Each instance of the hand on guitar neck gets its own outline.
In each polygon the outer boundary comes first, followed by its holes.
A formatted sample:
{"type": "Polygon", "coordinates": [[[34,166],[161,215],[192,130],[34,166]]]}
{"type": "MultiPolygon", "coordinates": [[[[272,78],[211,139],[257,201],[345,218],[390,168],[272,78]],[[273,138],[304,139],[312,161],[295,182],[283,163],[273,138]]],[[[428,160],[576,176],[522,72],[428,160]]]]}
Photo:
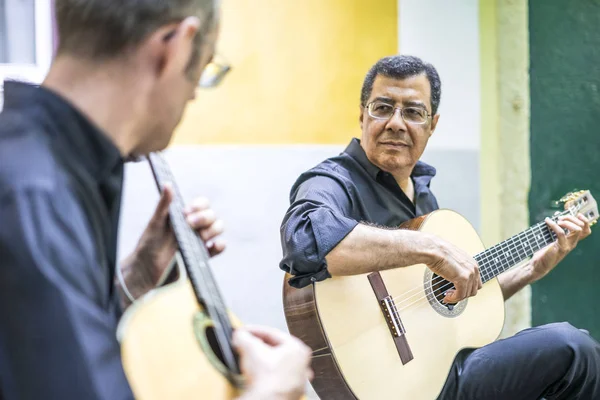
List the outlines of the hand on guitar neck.
{"type": "MultiPolygon", "coordinates": [[[[133,253],[122,262],[120,267],[127,289],[133,298],[137,298],[156,287],[168,268],[175,254],[177,246],[172,230],[168,222],[169,212],[169,207],[173,199],[173,189],[168,183],[164,188],[158,204],[133,253]]],[[[223,221],[217,218],[207,199],[203,198],[197,198],[185,209],[188,222],[206,243],[212,257],[219,254],[225,250],[225,242],[219,237],[223,232],[224,228],[223,221]]],[[[122,303],[125,308],[131,304],[131,299],[122,291],[122,303]]],[[[117,279],[117,286],[122,289],[121,283],[117,279]]]]}
{"type": "Polygon", "coordinates": [[[522,267],[511,270],[504,274],[498,277],[505,301],[527,285],[541,279],[553,270],[561,260],[577,246],[578,242],[591,234],[591,230],[590,223],[584,215],[580,214],[576,216],[567,215],[559,217],[558,222],[555,222],[547,217],[545,221],[548,227],[556,236],[557,240],[535,253],[529,262],[522,267]]]}

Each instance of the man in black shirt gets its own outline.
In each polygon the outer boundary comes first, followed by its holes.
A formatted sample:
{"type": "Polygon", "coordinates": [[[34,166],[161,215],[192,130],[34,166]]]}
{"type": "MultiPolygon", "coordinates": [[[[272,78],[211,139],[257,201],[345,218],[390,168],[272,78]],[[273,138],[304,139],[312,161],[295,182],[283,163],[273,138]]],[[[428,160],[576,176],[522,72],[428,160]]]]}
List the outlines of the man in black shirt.
{"type": "MultiPolygon", "coordinates": [[[[353,139],[341,155],[328,159],[301,175],[291,189],[291,203],[281,226],[283,257],[279,267],[293,275],[289,285],[300,287],[335,276],[353,275],[424,263],[435,273],[452,282],[456,289],[447,291],[445,301],[451,304],[476,294],[482,285],[478,265],[469,254],[434,235],[417,231],[394,229],[404,222],[438,209],[438,204],[430,189],[430,181],[435,175],[435,169],[419,160],[438,122],[437,110],[441,95],[441,83],[435,68],[414,56],[395,56],[382,59],[374,65],[365,78],[361,96],[361,140],[353,139]]],[[[585,399],[600,398],[600,345],[587,334],[565,323],[534,328],[476,350],[455,364],[440,395],[444,399],[537,399],[543,396],[554,399],[585,399]]],[[[580,214],[577,218],[568,216],[556,223],[548,219],[547,223],[558,239],[556,243],[539,251],[527,264],[508,271],[498,278],[505,300],[522,288],[546,275],[591,231],[587,220],[580,214]]]]}
{"type": "MultiPolygon", "coordinates": [[[[173,192],[167,187],[134,253],[121,265],[117,265],[116,250],[124,159],[166,148],[187,102],[193,98],[201,76],[203,85],[214,83],[219,76],[201,75],[213,57],[218,33],[219,10],[215,0],[145,0],[56,0],[60,44],[56,58],[42,87],[6,82],[4,108],[0,116],[0,399],[127,399],[132,397],[120,360],[116,329],[123,308],[134,298],[153,288],[175,253],[175,243],[166,219],[173,192]]],[[[249,328],[236,331],[234,342],[241,355],[241,366],[250,384],[244,399],[299,398],[309,373],[307,348],[299,340],[269,328],[249,328]]],[[[187,215],[189,223],[197,229],[214,255],[225,248],[219,237],[223,226],[205,201],[194,201],[187,215]]],[[[210,70],[226,71],[226,67],[212,64],[210,70]]]]}

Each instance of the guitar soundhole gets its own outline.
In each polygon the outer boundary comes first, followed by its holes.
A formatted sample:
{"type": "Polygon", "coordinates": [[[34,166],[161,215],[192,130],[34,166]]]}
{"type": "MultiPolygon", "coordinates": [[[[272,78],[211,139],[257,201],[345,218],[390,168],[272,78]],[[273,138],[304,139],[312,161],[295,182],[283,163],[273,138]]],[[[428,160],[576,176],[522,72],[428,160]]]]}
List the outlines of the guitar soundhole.
{"type": "Polygon", "coordinates": [[[449,289],[454,288],[454,285],[450,282],[441,277],[436,274],[433,274],[431,280],[431,289],[436,301],[441,305],[449,309],[449,310],[453,310],[454,306],[458,303],[444,303],[445,294],[449,289]]]}
{"type": "MultiPolygon", "coordinates": [[[[214,328],[212,326],[208,326],[205,331],[206,338],[210,347],[214,354],[218,359],[220,363],[221,363],[225,366],[226,364],[220,347],[217,340],[214,328]]],[[[237,353],[234,353],[236,357],[237,362],[237,353]]]]}

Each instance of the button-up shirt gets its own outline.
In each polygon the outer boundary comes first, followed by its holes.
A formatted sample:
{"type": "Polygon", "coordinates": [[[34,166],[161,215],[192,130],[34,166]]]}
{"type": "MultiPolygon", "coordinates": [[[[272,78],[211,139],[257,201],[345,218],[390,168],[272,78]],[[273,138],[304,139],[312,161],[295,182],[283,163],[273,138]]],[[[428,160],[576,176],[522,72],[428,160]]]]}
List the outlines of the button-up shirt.
{"type": "Polygon", "coordinates": [[[353,139],[344,152],[339,155],[328,159],[301,175],[292,187],[290,197],[290,206],[281,225],[281,240],[283,251],[283,258],[279,267],[293,275],[289,282],[293,287],[303,287],[313,282],[320,281],[332,277],[327,270],[326,255],[361,222],[388,227],[397,227],[404,222],[438,209],[438,204],[430,188],[430,183],[436,172],[432,166],[420,161],[415,166],[411,175],[415,190],[414,203],[407,197],[391,174],[382,170],[370,162],[358,139],[353,139]]]}
{"type": "Polygon", "coordinates": [[[119,400],[133,397],[123,371],[116,334],[117,323],[121,312],[113,283],[116,264],[117,235],[123,176],[123,160],[116,146],[81,113],[64,99],[48,89],[14,82],[6,82],[4,108],[0,116],[0,399],[104,399],[119,400]]]}

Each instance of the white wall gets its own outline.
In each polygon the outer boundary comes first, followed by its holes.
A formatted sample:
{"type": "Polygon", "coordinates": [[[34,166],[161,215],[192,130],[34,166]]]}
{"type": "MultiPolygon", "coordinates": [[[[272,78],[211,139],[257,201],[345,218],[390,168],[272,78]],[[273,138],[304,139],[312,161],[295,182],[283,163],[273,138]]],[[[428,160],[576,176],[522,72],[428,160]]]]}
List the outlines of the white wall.
{"type": "Polygon", "coordinates": [[[441,117],[437,130],[430,142],[430,148],[445,149],[478,150],[480,146],[481,109],[480,78],[479,21],[478,0],[399,0],[399,48],[401,53],[418,56],[434,65],[440,74],[442,85],[442,96],[440,110],[441,117]]]}
{"type": "Polygon", "coordinates": [[[479,25],[479,9],[478,0],[398,0],[399,18],[399,53],[415,55],[434,65],[440,75],[442,86],[442,93],[439,111],[440,119],[437,128],[428,145],[423,157],[426,161],[430,159],[438,160],[434,165],[438,170],[438,175],[432,182],[432,189],[437,196],[440,207],[453,209],[460,212],[480,231],[480,173],[481,101],[479,25]],[[444,189],[454,184],[455,190],[448,192],[444,189]]]}

